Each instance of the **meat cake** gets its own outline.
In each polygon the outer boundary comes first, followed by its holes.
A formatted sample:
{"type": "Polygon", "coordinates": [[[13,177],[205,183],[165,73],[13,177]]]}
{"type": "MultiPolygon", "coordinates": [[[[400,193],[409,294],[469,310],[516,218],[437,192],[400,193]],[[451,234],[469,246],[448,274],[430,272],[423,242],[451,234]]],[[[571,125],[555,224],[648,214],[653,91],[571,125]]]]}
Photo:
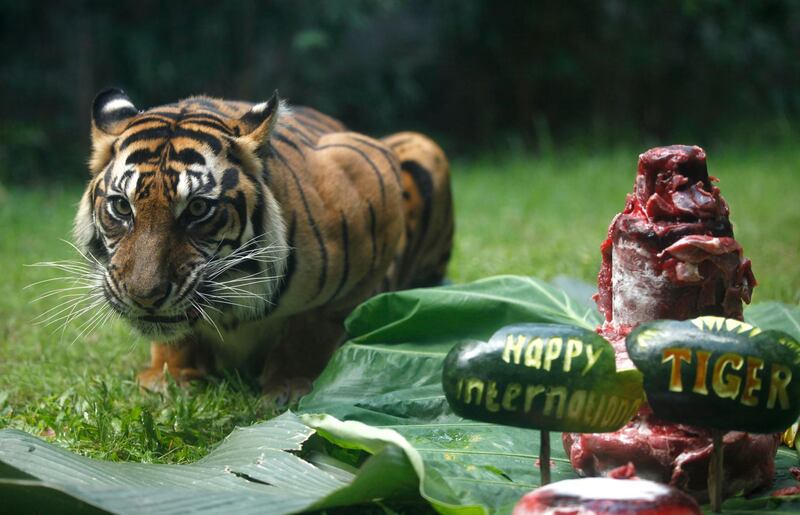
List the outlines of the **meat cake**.
{"type": "MultiPolygon", "coordinates": [[[[704,315],[715,315],[742,320],[742,302],[749,303],[756,282],[749,262],[733,235],[728,206],[707,171],[706,154],[699,146],[676,146],[653,148],[640,156],[633,193],[627,196],[625,209],[613,219],[601,248],[603,258],[595,300],[606,321],[597,329],[615,348],[618,368],[633,367],[625,348],[625,336],[639,323],[656,319],[686,319],[704,315]]],[[[564,433],[563,442],[575,470],[583,476],[597,476],[630,462],[635,463],[639,476],[679,487],[701,500],[707,499],[707,473],[712,446],[710,430],[658,420],[646,404],[623,429],[613,433],[595,434],[564,433]]],[[[770,485],[774,476],[774,460],[780,436],[730,432],[724,436],[725,493],[750,492],[770,485]]]]}

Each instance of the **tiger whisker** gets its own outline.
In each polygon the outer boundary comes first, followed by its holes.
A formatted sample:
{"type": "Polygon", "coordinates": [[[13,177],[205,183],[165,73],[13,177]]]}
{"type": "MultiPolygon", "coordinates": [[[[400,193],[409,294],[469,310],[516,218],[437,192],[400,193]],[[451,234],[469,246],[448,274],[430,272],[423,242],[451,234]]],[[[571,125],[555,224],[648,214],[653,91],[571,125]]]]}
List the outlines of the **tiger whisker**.
{"type": "Polygon", "coordinates": [[[254,244],[246,244],[241,246],[224,256],[220,256],[219,259],[230,258],[234,258],[250,254],[254,254],[257,255],[277,252],[285,250],[285,247],[270,243],[269,244],[259,247],[254,244]]]}
{"type": "Polygon", "coordinates": [[[113,310],[107,308],[104,316],[100,318],[93,328],[87,333],[87,336],[93,332],[98,328],[106,324],[111,318],[113,314],[113,310]]]}
{"type": "MultiPolygon", "coordinates": [[[[242,277],[233,279],[234,280],[240,280],[261,275],[264,271],[262,270],[258,270],[260,271],[254,272],[252,273],[242,277]]],[[[223,282],[227,282],[225,281],[220,281],[223,282]]]]}
{"type": "Polygon", "coordinates": [[[35,303],[50,297],[56,296],[62,301],[74,297],[87,296],[99,290],[97,283],[92,285],[70,286],[62,288],[57,288],[44,293],[35,299],[31,300],[30,303],[35,303]]]}
{"type": "Polygon", "coordinates": [[[36,263],[25,265],[29,267],[44,268],[53,268],[72,273],[76,275],[81,275],[85,273],[91,273],[94,269],[89,267],[89,265],[85,264],[58,262],[39,262],[36,263]]]}
{"type": "Polygon", "coordinates": [[[97,275],[94,271],[87,270],[83,270],[69,269],[62,267],[50,267],[67,274],[68,275],[63,278],[69,280],[90,279],[98,276],[97,275]]]}
{"type": "Polygon", "coordinates": [[[89,252],[85,253],[73,243],[67,240],[60,240],[65,243],[71,247],[81,255],[87,262],[96,264],[100,269],[104,268],[103,264],[93,255],[89,252]],[[88,258],[86,254],[88,254],[88,258]]]}
{"type": "Polygon", "coordinates": [[[97,298],[88,305],[81,308],[76,313],[74,310],[84,299],[79,299],[65,308],[47,318],[47,319],[40,321],[35,321],[36,324],[45,327],[49,326],[65,319],[71,321],[78,317],[102,304],[103,298],[97,298]],[[64,314],[66,311],[70,311],[70,313],[64,314]],[[70,318],[73,314],[74,311],[74,317],[70,318]]]}
{"type": "Polygon", "coordinates": [[[215,277],[223,273],[236,265],[249,260],[267,263],[276,261],[282,253],[287,250],[283,247],[272,244],[259,248],[250,249],[249,247],[261,241],[262,240],[250,240],[254,243],[247,242],[226,256],[217,257],[208,262],[205,267],[208,273],[211,277],[215,277]]]}
{"type": "Polygon", "coordinates": [[[66,330],[69,325],[78,315],[74,316],[76,309],[80,303],[80,302],[73,304],[72,308],[66,316],[66,318],[61,325],[61,330],[60,339],[64,337],[66,330]]]}
{"type": "Polygon", "coordinates": [[[274,255],[285,250],[283,247],[275,245],[268,245],[263,247],[257,247],[245,249],[239,249],[227,255],[218,257],[217,259],[234,259],[247,256],[274,255]]]}
{"type": "Polygon", "coordinates": [[[216,284],[215,286],[219,289],[221,289],[232,292],[234,294],[239,295],[256,298],[261,298],[261,295],[253,292],[236,287],[234,287],[222,284],[216,284]]]}
{"type": "Polygon", "coordinates": [[[66,319],[63,323],[64,328],[74,320],[81,316],[84,313],[102,304],[103,297],[97,296],[88,307],[87,311],[82,311],[74,312],[74,310],[70,312],[66,319]]]}
{"type": "MultiPolygon", "coordinates": [[[[211,280],[215,280],[232,268],[240,263],[234,263],[229,267],[224,268],[226,269],[222,269],[215,271],[207,272],[206,277],[211,280]]],[[[259,270],[258,275],[264,272],[263,270],[259,270]]]]}
{"type": "Polygon", "coordinates": [[[224,341],[224,337],[223,337],[221,332],[215,322],[211,318],[201,305],[196,302],[192,299],[190,299],[190,303],[197,309],[203,319],[207,321],[216,331],[221,341],[224,341]]]}
{"type": "Polygon", "coordinates": [[[79,332],[77,336],[73,340],[71,343],[73,344],[91,327],[94,322],[98,319],[105,313],[105,309],[101,308],[101,309],[95,312],[85,321],[78,327],[79,332]]]}
{"type": "Polygon", "coordinates": [[[80,332],[70,344],[74,344],[75,342],[86,334],[90,334],[94,329],[97,325],[97,324],[107,312],[109,306],[105,306],[90,317],[89,322],[86,322],[79,327],[79,331],[82,327],[83,328],[80,332]]]}
{"type": "Polygon", "coordinates": [[[255,278],[252,276],[243,277],[224,281],[216,281],[222,284],[233,285],[237,285],[240,283],[254,284],[273,281],[276,279],[280,278],[280,276],[274,275],[268,276],[263,276],[255,278]]]}
{"type": "MultiPolygon", "coordinates": [[[[103,277],[103,267],[95,257],[82,251],[69,241],[61,240],[66,243],[76,251],[81,259],[72,259],[44,261],[26,265],[30,267],[47,268],[58,270],[66,274],[34,282],[24,287],[25,290],[33,287],[58,281],[65,282],[66,286],[54,288],[41,294],[29,303],[35,303],[55,297],[59,300],[55,305],[38,314],[31,322],[45,327],[60,323],[62,327],[62,334],[67,325],[77,318],[93,310],[102,304],[103,298],[100,283],[103,277]]],[[[80,327],[86,328],[88,323],[96,319],[97,312],[80,327]]]]}
{"type": "Polygon", "coordinates": [[[230,253],[224,256],[218,256],[217,253],[218,252],[222,242],[220,242],[214,252],[215,255],[217,255],[217,259],[220,260],[231,258],[235,258],[243,254],[252,251],[251,248],[252,246],[254,250],[258,250],[257,245],[260,241],[253,240],[251,239],[230,252],[230,253]]]}
{"type": "Polygon", "coordinates": [[[33,319],[34,324],[47,324],[53,317],[57,316],[76,305],[78,305],[85,300],[81,297],[76,299],[69,299],[64,301],[42,313],[33,319]]]}
{"type": "Polygon", "coordinates": [[[94,304],[79,308],[76,312],[75,310],[77,306],[72,306],[70,312],[62,316],[43,325],[42,327],[55,326],[50,334],[54,334],[60,330],[61,330],[62,337],[68,325],[78,317],[90,312],[95,309],[101,304],[94,304]]]}
{"type": "Polygon", "coordinates": [[[251,295],[231,294],[227,294],[229,295],[225,295],[219,296],[219,298],[230,299],[240,299],[245,300],[250,299],[263,300],[267,300],[263,297],[261,297],[257,295],[251,295]]]}
{"type": "Polygon", "coordinates": [[[36,316],[32,321],[35,325],[42,325],[47,326],[52,318],[56,317],[80,304],[84,299],[74,299],[65,301],[36,316]]]}
{"type": "MultiPolygon", "coordinates": [[[[60,294],[76,290],[84,290],[96,288],[96,285],[80,285],[82,286],[77,286],[61,288],[52,290],[32,300],[28,303],[35,303],[47,298],[60,294]]],[[[70,294],[73,295],[83,295],[83,293],[79,293],[77,294],[70,294]]]]}
{"type": "Polygon", "coordinates": [[[211,303],[216,303],[216,304],[232,306],[239,307],[245,309],[250,309],[255,310],[256,306],[250,306],[238,303],[225,299],[205,299],[207,305],[211,306],[211,303]]]}
{"type": "Polygon", "coordinates": [[[253,274],[246,276],[235,278],[223,280],[216,280],[215,282],[226,284],[233,284],[241,282],[246,282],[249,280],[273,280],[281,277],[277,275],[269,275],[258,273],[260,274],[253,274]]]}
{"type": "Polygon", "coordinates": [[[56,281],[67,281],[72,280],[73,284],[83,281],[88,283],[87,279],[81,277],[67,276],[61,276],[42,280],[27,285],[22,288],[27,289],[46,283],[56,281]]]}
{"type": "Polygon", "coordinates": [[[252,290],[247,289],[252,286],[257,286],[263,284],[268,284],[275,281],[269,280],[254,280],[250,282],[231,285],[227,284],[220,284],[216,285],[216,290],[222,290],[231,291],[247,295],[248,294],[262,295],[267,292],[250,291],[252,290]]]}
{"type": "Polygon", "coordinates": [[[253,306],[249,306],[242,304],[231,302],[228,297],[220,296],[212,294],[196,292],[199,296],[208,303],[215,302],[220,304],[224,304],[234,306],[245,308],[245,309],[254,308],[253,306]]]}
{"type": "Polygon", "coordinates": [[[87,298],[87,293],[83,292],[79,293],[76,293],[64,295],[58,298],[59,302],[56,306],[50,308],[33,319],[35,322],[39,317],[50,315],[55,310],[68,304],[79,304],[87,298]]]}
{"type": "Polygon", "coordinates": [[[228,294],[225,292],[230,292],[236,294],[247,296],[254,296],[261,297],[267,294],[268,292],[252,291],[245,288],[256,285],[261,284],[260,282],[255,282],[239,285],[234,286],[222,285],[218,285],[216,289],[217,293],[222,294],[228,294]]]}
{"type": "Polygon", "coordinates": [[[248,274],[247,276],[220,281],[213,278],[208,277],[204,279],[208,282],[221,283],[226,283],[241,282],[255,277],[261,275],[261,271],[252,274],[248,274]]]}
{"type": "Polygon", "coordinates": [[[89,267],[92,263],[88,261],[68,260],[54,260],[50,261],[44,261],[23,265],[29,267],[58,267],[60,266],[73,267],[85,269],[89,269],[89,267]]]}
{"type": "Polygon", "coordinates": [[[207,279],[203,281],[205,284],[216,288],[220,288],[228,290],[235,290],[244,293],[254,293],[247,290],[243,289],[240,284],[228,284],[227,282],[210,280],[207,279]]]}
{"type": "Polygon", "coordinates": [[[220,309],[212,305],[207,302],[199,302],[198,300],[198,304],[208,308],[212,309],[217,312],[221,314],[224,312],[220,309]]]}

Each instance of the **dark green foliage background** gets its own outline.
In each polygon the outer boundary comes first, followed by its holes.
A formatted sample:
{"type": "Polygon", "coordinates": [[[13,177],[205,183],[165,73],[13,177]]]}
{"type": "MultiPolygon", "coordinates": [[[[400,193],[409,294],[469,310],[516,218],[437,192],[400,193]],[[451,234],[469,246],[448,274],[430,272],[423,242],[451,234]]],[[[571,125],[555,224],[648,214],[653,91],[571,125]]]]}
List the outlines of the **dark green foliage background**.
{"type": "Polygon", "coordinates": [[[99,89],[113,84],[125,88],[141,108],[199,93],[263,101],[277,87],[291,102],[312,105],[346,120],[354,129],[380,134],[407,127],[427,131],[442,139],[449,152],[518,149],[550,150],[565,139],[576,138],[602,145],[622,136],[637,148],[677,140],[710,146],[732,132],[768,138],[794,124],[800,111],[800,3],[789,1],[656,0],[546,1],[439,0],[318,2],[311,0],[161,2],[154,0],[130,2],[0,0],[0,181],[53,177],[82,179],[88,143],[88,111],[92,97],[99,89]],[[752,123],[772,129],[752,131],[752,123]]]}

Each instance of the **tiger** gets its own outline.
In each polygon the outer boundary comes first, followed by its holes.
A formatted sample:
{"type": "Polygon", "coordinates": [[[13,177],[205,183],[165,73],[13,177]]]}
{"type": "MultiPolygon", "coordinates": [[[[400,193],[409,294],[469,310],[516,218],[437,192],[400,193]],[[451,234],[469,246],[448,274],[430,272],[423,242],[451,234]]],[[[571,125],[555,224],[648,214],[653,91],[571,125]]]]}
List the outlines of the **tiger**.
{"type": "Polygon", "coordinates": [[[105,303],[140,334],[151,340],[150,365],[136,376],[143,389],[160,390],[171,380],[183,385],[212,376],[223,370],[237,370],[257,381],[264,395],[283,405],[294,401],[308,392],[338,346],[346,339],[343,321],[361,302],[381,292],[440,284],[445,277],[452,247],[454,229],[449,160],[433,139],[416,132],[401,132],[379,139],[348,130],[341,122],[309,107],[290,105],[275,92],[266,102],[254,103],[195,96],[140,112],[122,89],[100,91],[92,103],[90,178],[77,210],[73,236],[77,247],[97,269],[96,289],[105,303]]]}

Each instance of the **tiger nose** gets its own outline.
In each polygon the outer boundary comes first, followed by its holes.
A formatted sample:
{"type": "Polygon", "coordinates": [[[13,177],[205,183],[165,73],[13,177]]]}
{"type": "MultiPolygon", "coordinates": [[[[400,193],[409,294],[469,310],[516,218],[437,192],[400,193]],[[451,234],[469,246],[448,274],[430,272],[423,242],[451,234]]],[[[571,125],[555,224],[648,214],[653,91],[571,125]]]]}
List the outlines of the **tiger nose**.
{"type": "Polygon", "coordinates": [[[128,289],[128,295],[135,303],[144,308],[157,308],[164,304],[171,291],[171,283],[163,283],[155,287],[148,291],[137,291],[128,289]]]}

